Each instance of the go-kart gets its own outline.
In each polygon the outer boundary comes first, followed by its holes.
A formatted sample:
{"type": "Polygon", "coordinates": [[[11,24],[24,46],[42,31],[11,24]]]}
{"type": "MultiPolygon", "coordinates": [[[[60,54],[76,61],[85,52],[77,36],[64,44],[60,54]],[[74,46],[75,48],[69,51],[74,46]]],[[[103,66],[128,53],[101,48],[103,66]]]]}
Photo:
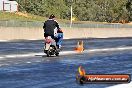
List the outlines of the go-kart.
{"type": "Polygon", "coordinates": [[[55,40],[50,37],[52,36],[49,36],[45,38],[45,41],[44,52],[47,56],[48,57],[49,57],[53,55],[59,56],[59,49],[58,51],[57,46],[55,40]]]}

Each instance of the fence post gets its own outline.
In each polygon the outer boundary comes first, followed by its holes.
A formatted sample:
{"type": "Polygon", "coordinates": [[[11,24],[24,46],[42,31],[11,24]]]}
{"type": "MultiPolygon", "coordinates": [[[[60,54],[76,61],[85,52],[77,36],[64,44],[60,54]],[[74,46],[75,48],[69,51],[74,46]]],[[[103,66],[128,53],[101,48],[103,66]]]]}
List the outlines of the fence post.
{"type": "Polygon", "coordinates": [[[4,10],[4,0],[3,2],[3,12],[4,10]]]}
{"type": "Polygon", "coordinates": [[[6,28],[8,24],[8,21],[6,21],[6,28]]]}
{"type": "Polygon", "coordinates": [[[26,22],[26,28],[27,26],[27,20],[26,22]]]}

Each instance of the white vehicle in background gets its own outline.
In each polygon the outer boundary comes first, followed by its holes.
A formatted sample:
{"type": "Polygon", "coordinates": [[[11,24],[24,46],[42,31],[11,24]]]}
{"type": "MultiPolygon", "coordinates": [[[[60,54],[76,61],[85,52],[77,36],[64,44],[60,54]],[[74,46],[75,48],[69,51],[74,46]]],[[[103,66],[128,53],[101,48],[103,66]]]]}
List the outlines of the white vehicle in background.
{"type": "Polygon", "coordinates": [[[19,7],[17,2],[14,0],[15,1],[4,0],[0,0],[0,11],[11,12],[18,12],[18,7],[19,7]]]}

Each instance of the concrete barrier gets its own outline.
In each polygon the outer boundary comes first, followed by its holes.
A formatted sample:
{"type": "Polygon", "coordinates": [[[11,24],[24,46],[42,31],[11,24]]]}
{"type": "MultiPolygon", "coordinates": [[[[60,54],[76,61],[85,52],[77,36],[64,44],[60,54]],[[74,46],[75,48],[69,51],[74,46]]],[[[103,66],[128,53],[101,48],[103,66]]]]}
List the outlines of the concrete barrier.
{"type": "Polygon", "coordinates": [[[32,28],[18,27],[1,27],[0,30],[0,40],[17,40],[21,39],[30,40],[36,40],[44,38],[43,37],[43,32],[42,28],[32,28]]]}
{"type": "MultiPolygon", "coordinates": [[[[132,37],[132,29],[128,28],[124,29],[126,28],[119,28],[121,29],[114,28],[116,29],[112,28],[63,28],[64,35],[64,39],[82,38],[105,38],[120,37],[132,37]]],[[[41,28],[33,28],[17,27],[0,27],[0,40],[18,40],[22,39],[29,40],[36,40],[43,39],[43,29],[41,28]]]]}
{"type": "Polygon", "coordinates": [[[86,28],[88,29],[84,28],[76,28],[74,29],[66,29],[64,30],[65,38],[105,38],[120,37],[132,37],[132,29],[128,28],[119,28],[121,29],[113,28],[86,28]]]}

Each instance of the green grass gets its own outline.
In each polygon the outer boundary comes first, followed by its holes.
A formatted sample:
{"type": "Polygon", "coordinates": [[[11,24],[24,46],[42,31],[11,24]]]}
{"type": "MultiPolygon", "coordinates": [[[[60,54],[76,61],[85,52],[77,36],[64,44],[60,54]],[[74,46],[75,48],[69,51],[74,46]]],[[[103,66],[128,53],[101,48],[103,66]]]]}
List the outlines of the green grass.
{"type": "Polygon", "coordinates": [[[29,16],[27,17],[18,15],[18,14],[7,12],[0,12],[0,20],[13,20],[26,21],[43,21],[47,19],[47,18],[35,15],[30,14],[26,14],[29,16]]]}
{"type": "MultiPolygon", "coordinates": [[[[0,20],[10,20],[23,21],[41,21],[42,22],[48,19],[49,18],[44,17],[31,14],[27,13],[28,17],[18,15],[18,14],[8,12],[4,12],[0,11],[0,20]]],[[[60,23],[70,23],[70,20],[62,19],[58,19],[56,20],[60,23]]]]}
{"type": "MultiPolygon", "coordinates": [[[[0,20],[11,20],[24,21],[42,21],[42,22],[48,19],[48,18],[40,16],[27,13],[28,17],[18,15],[18,14],[8,12],[4,12],[0,11],[0,20]]],[[[70,20],[62,19],[58,19],[56,20],[60,23],[70,23],[70,20]]],[[[91,23],[91,21],[75,21],[77,20],[73,21],[73,23],[82,23],[80,24],[85,23],[91,23]]],[[[96,21],[95,23],[97,23],[96,21]]],[[[92,21],[92,23],[93,23],[93,22],[92,21]]]]}
{"type": "MultiPolygon", "coordinates": [[[[37,27],[42,26],[43,23],[41,22],[43,22],[49,18],[44,17],[31,14],[27,13],[26,14],[19,12],[20,13],[18,16],[18,12],[16,15],[16,13],[4,12],[0,11],[0,26],[11,27],[19,27],[17,26],[22,27],[37,27]],[[19,15],[22,14],[24,15],[19,15]]],[[[70,21],[65,19],[56,19],[60,25],[61,24],[70,23],[70,21]]]]}

